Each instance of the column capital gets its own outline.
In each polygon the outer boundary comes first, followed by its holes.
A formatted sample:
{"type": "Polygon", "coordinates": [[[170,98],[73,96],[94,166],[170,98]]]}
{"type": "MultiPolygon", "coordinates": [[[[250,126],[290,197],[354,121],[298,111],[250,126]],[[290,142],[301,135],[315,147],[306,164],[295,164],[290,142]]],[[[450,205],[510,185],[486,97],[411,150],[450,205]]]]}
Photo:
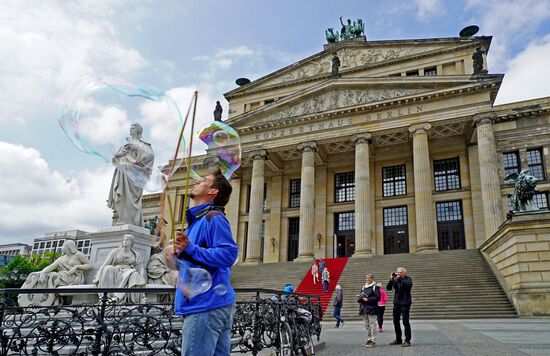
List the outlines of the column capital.
{"type": "Polygon", "coordinates": [[[432,126],[428,123],[421,123],[417,124],[414,124],[409,127],[409,132],[414,135],[418,134],[427,133],[428,133],[432,126]]]}
{"type": "Polygon", "coordinates": [[[473,126],[476,127],[483,125],[491,124],[495,121],[496,117],[496,113],[492,112],[484,112],[486,113],[481,113],[474,115],[473,120],[473,126]]]}
{"type": "Polygon", "coordinates": [[[250,157],[254,160],[266,159],[267,157],[267,151],[265,150],[258,150],[250,152],[250,157]]]}
{"type": "Polygon", "coordinates": [[[309,141],[311,142],[306,142],[298,144],[297,149],[302,152],[315,152],[317,149],[317,143],[313,141],[309,141]]]}
{"type": "Polygon", "coordinates": [[[352,142],[357,145],[357,144],[366,143],[370,144],[372,141],[372,137],[371,133],[367,132],[366,133],[362,133],[353,135],[352,138],[352,142]]]}

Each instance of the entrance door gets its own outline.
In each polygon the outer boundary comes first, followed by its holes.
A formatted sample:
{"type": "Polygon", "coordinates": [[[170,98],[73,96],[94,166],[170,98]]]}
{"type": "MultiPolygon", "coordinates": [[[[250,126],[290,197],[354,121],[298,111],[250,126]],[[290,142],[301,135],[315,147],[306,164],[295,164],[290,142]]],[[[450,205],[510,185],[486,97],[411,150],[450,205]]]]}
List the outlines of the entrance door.
{"type": "Polygon", "coordinates": [[[409,253],[408,225],[407,212],[407,206],[400,206],[402,207],[384,208],[383,212],[384,218],[384,254],[409,253]]]}
{"type": "Polygon", "coordinates": [[[337,245],[336,249],[337,257],[350,257],[354,254],[355,250],[355,212],[346,212],[344,213],[339,213],[335,214],[335,221],[336,239],[337,245]]]}
{"type": "Polygon", "coordinates": [[[462,214],[462,208],[461,201],[452,201],[450,202],[444,202],[436,204],[437,221],[438,241],[439,250],[466,249],[465,243],[464,228],[462,214]]]}
{"type": "Polygon", "coordinates": [[[287,260],[292,261],[298,256],[299,246],[299,218],[297,217],[295,218],[289,218],[288,223],[288,255],[287,260]]]}

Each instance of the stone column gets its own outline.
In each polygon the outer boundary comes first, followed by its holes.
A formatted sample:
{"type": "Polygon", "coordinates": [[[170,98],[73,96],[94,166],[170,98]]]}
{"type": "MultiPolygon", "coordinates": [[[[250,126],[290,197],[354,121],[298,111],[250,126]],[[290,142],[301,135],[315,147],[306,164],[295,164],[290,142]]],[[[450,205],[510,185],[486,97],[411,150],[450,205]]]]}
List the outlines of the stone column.
{"type": "Polygon", "coordinates": [[[353,257],[368,257],[372,256],[371,238],[370,213],[370,158],[369,145],[371,141],[371,133],[354,134],[353,140],[355,145],[355,240],[356,248],[353,257]]]}
{"type": "Polygon", "coordinates": [[[260,263],[261,234],[263,211],[263,198],[264,176],[264,166],[267,153],[265,150],[259,150],[251,153],[253,161],[249,210],[249,216],[247,238],[247,249],[246,258],[244,263],[255,264],[260,263]]]}
{"type": "Polygon", "coordinates": [[[411,125],[408,132],[412,133],[413,141],[413,155],[414,177],[415,201],[417,244],[416,252],[436,250],[436,235],[434,231],[434,220],[432,206],[432,178],[431,173],[428,140],[428,132],[432,126],[428,123],[411,125]]]}
{"type": "Polygon", "coordinates": [[[314,245],[314,205],[315,191],[314,187],[315,179],[315,154],[317,147],[316,142],[307,142],[298,145],[298,149],[302,152],[301,189],[300,196],[300,211],[299,234],[299,251],[298,256],[294,261],[308,261],[314,259],[313,249],[314,245]]]}
{"type": "Polygon", "coordinates": [[[474,118],[474,124],[477,129],[478,152],[479,160],[481,189],[485,230],[485,238],[488,239],[495,233],[500,225],[503,221],[503,215],[501,198],[500,181],[498,172],[496,147],[495,142],[492,125],[495,115],[494,113],[477,114],[474,118]]]}

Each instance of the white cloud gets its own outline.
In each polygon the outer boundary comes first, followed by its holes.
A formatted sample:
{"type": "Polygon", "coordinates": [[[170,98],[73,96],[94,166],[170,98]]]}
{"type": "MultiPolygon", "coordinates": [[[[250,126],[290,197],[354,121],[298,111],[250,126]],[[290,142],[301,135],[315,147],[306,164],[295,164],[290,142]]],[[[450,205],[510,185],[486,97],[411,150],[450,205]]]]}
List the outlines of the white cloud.
{"type": "Polygon", "coordinates": [[[550,96],[550,68],[548,65],[548,58],[550,58],[550,35],[547,35],[542,38],[537,39],[528,44],[525,50],[509,61],[505,77],[497,98],[496,103],[500,104],[517,101],[532,99],[546,96],[550,96]]]}
{"type": "Polygon", "coordinates": [[[231,48],[220,49],[212,56],[207,55],[199,56],[195,56],[192,60],[206,62],[207,64],[207,69],[202,75],[202,79],[208,82],[213,81],[220,70],[226,70],[230,68],[242,58],[247,58],[249,66],[251,61],[254,62],[258,60],[262,57],[262,51],[254,50],[244,45],[231,48]]]}
{"type": "Polygon", "coordinates": [[[3,2],[0,14],[0,68],[0,97],[2,101],[0,108],[0,123],[15,119],[22,123],[33,113],[40,113],[45,105],[50,109],[57,106],[64,91],[74,79],[85,73],[97,71],[101,73],[123,76],[145,67],[147,63],[137,50],[121,42],[115,29],[112,24],[118,8],[123,5],[123,1],[115,2],[104,0],[87,0],[74,2],[56,1],[29,1],[9,0],[3,2]]]}
{"type": "Polygon", "coordinates": [[[478,19],[480,27],[480,34],[494,35],[488,59],[490,72],[501,72],[505,70],[507,65],[507,61],[511,59],[514,47],[525,41],[526,38],[530,38],[539,25],[550,18],[550,1],[530,0],[514,1],[516,0],[467,0],[466,9],[475,11],[481,14],[478,19]]]}
{"type": "Polygon", "coordinates": [[[94,172],[84,171],[72,177],[65,176],[49,168],[45,160],[41,157],[40,152],[35,149],[0,141],[0,183],[0,227],[0,240],[4,243],[16,242],[31,243],[34,238],[43,236],[45,232],[73,229],[79,229],[87,231],[93,231],[98,228],[111,226],[111,212],[106,205],[113,168],[108,166],[94,172]]]}
{"type": "Polygon", "coordinates": [[[441,15],[445,13],[444,5],[441,0],[415,0],[416,13],[417,17],[420,21],[426,21],[435,16],[441,15]]]}

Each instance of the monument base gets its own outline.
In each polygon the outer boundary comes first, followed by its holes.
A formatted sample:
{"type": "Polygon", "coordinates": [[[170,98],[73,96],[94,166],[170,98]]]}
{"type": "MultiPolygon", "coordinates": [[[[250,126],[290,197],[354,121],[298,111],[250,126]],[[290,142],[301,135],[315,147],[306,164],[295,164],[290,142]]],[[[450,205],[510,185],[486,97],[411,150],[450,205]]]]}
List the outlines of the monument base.
{"type": "Polygon", "coordinates": [[[494,235],[480,246],[480,250],[488,261],[494,270],[519,315],[524,316],[550,315],[550,211],[539,211],[528,213],[515,214],[505,223],[499,229],[494,235]]]}
{"type": "Polygon", "coordinates": [[[120,225],[107,228],[100,229],[96,232],[89,233],[92,247],[90,257],[90,261],[95,267],[86,274],[85,284],[91,284],[97,272],[107,257],[110,252],[117,248],[121,247],[123,235],[130,234],[134,236],[135,242],[133,248],[141,255],[143,262],[143,268],[146,270],[151,254],[151,249],[155,236],[151,235],[149,230],[145,228],[132,225],[120,225]]]}

